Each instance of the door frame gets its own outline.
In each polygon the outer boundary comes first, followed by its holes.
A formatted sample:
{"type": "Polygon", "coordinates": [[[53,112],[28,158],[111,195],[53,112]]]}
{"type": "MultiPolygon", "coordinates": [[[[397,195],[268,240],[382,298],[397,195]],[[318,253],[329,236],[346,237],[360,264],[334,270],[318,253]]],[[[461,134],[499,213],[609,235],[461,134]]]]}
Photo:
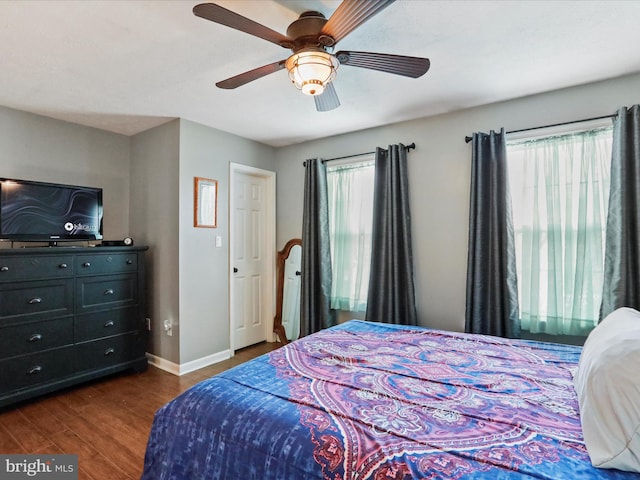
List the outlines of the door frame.
{"type": "Polygon", "coordinates": [[[230,356],[234,356],[234,329],[233,321],[235,317],[234,304],[235,296],[234,285],[233,264],[234,254],[235,218],[233,214],[235,206],[234,198],[236,175],[240,173],[259,177],[265,180],[266,187],[265,192],[265,232],[264,245],[266,270],[265,275],[266,280],[264,300],[264,311],[269,313],[264,323],[265,329],[265,339],[270,342],[274,342],[273,321],[275,313],[275,288],[276,250],[276,172],[246,165],[230,162],[229,175],[229,263],[228,267],[229,283],[229,344],[230,356]]]}

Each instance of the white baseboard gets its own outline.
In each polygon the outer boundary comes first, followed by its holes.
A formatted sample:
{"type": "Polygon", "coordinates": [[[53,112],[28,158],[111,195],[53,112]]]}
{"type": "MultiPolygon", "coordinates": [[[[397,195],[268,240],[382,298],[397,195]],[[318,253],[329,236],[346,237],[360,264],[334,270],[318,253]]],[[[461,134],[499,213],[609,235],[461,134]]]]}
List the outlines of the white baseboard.
{"type": "Polygon", "coordinates": [[[179,376],[186,374],[205,367],[231,358],[231,350],[226,350],[199,359],[181,364],[178,364],[156,356],[147,352],[146,354],[149,364],[174,375],[179,376]]]}

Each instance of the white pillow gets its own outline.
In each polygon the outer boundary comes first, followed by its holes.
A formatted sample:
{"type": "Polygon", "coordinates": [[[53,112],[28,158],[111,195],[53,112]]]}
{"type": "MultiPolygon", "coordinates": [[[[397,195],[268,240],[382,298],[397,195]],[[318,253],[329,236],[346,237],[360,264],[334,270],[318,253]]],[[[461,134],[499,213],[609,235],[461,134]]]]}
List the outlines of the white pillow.
{"type": "Polygon", "coordinates": [[[586,446],[593,466],[603,468],[614,468],[627,471],[640,472],[640,312],[626,307],[612,312],[592,331],[586,340],[574,378],[574,384],[578,397],[582,427],[586,446]]]}

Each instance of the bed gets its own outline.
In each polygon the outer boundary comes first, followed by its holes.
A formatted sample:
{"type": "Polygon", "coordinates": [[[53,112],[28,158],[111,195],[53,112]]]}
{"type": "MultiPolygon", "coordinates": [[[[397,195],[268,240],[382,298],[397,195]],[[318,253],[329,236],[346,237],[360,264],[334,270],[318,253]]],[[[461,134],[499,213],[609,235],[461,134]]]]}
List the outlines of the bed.
{"type": "Polygon", "coordinates": [[[160,409],[155,416],[147,445],[143,480],[182,479],[326,479],[530,479],[639,479],[640,474],[592,467],[583,438],[573,375],[580,357],[581,347],[450,332],[353,320],[306,337],[195,385],[160,409]]]}

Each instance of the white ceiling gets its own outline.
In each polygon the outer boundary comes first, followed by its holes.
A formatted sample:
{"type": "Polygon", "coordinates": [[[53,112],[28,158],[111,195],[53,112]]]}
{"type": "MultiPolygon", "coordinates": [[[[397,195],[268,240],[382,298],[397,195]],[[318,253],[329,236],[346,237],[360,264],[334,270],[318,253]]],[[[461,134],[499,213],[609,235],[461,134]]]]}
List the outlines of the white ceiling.
{"type": "MultiPolygon", "coordinates": [[[[316,113],[313,99],[297,91],[283,70],[233,90],[218,90],[214,82],[287,57],[290,51],[258,38],[194,16],[191,9],[198,1],[184,0],[4,1],[0,1],[0,105],[19,109],[131,136],[177,117],[183,118],[277,147],[321,137],[422,117],[580,84],[640,71],[640,1],[436,1],[422,0],[397,1],[342,40],[335,49],[367,51],[429,57],[432,69],[418,80],[347,66],[341,66],[334,84],[342,105],[332,112],[316,113]]],[[[288,25],[304,10],[317,10],[329,17],[340,2],[335,0],[219,0],[219,4],[284,34],[288,25]]]]}

